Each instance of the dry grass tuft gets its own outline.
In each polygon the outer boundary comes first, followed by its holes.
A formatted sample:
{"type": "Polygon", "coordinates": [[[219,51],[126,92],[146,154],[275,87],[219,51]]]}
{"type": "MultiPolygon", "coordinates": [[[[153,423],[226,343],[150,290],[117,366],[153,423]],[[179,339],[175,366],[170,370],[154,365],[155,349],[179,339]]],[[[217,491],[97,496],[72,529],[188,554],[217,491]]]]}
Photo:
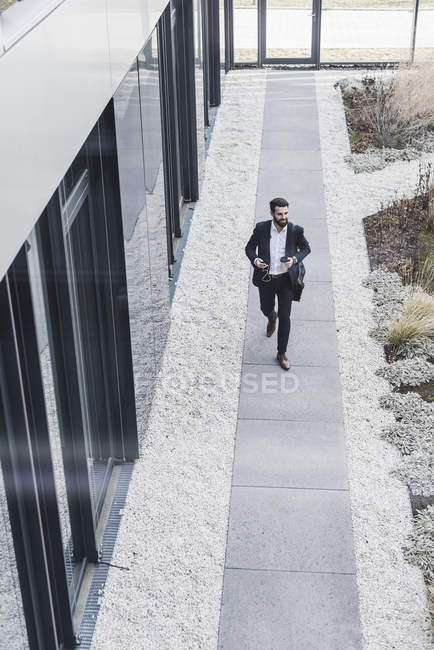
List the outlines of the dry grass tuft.
{"type": "Polygon", "coordinates": [[[429,130],[433,129],[434,123],[434,63],[422,63],[424,64],[401,65],[391,80],[378,77],[374,84],[366,78],[365,83],[367,91],[366,98],[360,110],[360,116],[368,131],[372,133],[376,141],[377,146],[402,149],[416,141],[423,141],[429,130]]]}
{"type": "Polygon", "coordinates": [[[392,346],[397,346],[402,344],[409,340],[414,339],[434,338],[434,297],[421,289],[416,287],[412,293],[404,300],[402,312],[397,318],[390,322],[387,332],[388,340],[388,344],[392,346]]]}
{"type": "Polygon", "coordinates": [[[419,287],[429,294],[434,283],[434,263],[433,258],[427,257],[420,268],[417,267],[413,260],[404,274],[404,284],[411,285],[419,287]]]}
{"type": "Polygon", "coordinates": [[[403,117],[410,120],[417,116],[427,124],[432,124],[434,121],[434,63],[420,63],[422,64],[404,65],[402,63],[394,77],[393,86],[393,96],[392,101],[398,106],[403,117]]]}

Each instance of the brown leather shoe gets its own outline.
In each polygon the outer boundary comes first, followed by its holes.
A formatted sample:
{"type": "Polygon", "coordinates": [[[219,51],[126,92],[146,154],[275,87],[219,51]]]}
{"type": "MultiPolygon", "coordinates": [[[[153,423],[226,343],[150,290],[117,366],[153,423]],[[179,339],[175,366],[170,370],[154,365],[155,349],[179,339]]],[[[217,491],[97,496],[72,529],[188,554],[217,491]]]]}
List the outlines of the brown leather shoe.
{"type": "Polygon", "coordinates": [[[276,321],[277,319],[273,320],[275,321],[268,321],[266,334],[268,338],[269,337],[273,334],[276,328],[276,321]]]}
{"type": "Polygon", "coordinates": [[[290,363],[285,353],[281,354],[278,353],[276,358],[279,362],[282,369],[287,370],[289,370],[290,367],[290,363]]]}

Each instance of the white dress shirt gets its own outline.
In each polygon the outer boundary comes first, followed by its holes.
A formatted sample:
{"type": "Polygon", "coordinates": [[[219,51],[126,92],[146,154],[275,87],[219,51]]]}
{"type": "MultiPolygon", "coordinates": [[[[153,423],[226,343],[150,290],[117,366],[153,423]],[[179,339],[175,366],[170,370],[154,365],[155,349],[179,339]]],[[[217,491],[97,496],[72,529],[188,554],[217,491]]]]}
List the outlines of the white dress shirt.
{"type": "Polygon", "coordinates": [[[277,229],[273,220],[271,224],[271,228],[270,232],[271,236],[270,243],[270,263],[269,274],[279,274],[285,272],[281,267],[280,258],[285,256],[285,252],[287,233],[287,225],[279,232],[277,229]]]}

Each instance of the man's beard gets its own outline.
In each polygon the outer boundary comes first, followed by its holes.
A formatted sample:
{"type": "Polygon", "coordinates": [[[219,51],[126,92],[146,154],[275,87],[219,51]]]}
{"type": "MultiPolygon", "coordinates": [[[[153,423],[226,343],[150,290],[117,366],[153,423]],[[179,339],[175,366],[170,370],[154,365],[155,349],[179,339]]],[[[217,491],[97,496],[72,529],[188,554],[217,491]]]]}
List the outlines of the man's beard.
{"type": "Polygon", "coordinates": [[[277,219],[274,217],[275,222],[281,227],[283,228],[288,223],[288,219],[285,219],[281,221],[277,219]]]}

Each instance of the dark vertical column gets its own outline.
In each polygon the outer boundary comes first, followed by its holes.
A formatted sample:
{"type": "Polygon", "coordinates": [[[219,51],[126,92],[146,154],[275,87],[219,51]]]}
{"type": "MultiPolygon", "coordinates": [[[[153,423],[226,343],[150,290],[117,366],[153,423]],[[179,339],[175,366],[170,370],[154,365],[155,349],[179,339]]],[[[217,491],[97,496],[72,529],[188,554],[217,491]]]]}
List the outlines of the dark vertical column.
{"type": "Polygon", "coordinates": [[[71,221],[68,208],[63,210],[62,217],[63,224],[67,223],[67,247],[69,254],[69,284],[75,287],[77,299],[73,309],[75,320],[81,338],[82,372],[80,378],[87,396],[85,408],[88,414],[88,433],[91,455],[95,460],[104,461],[113,456],[115,441],[121,430],[118,398],[110,287],[110,269],[107,249],[105,221],[105,203],[99,127],[99,121],[89,135],[84,146],[87,175],[83,187],[78,190],[74,187],[64,198],[75,216],[71,221]]]}
{"type": "Polygon", "coordinates": [[[97,237],[101,249],[100,256],[103,260],[105,276],[98,281],[103,280],[103,287],[107,297],[106,308],[102,325],[106,332],[107,347],[104,351],[104,356],[109,362],[110,367],[109,382],[109,395],[113,401],[112,414],[112,455],[118,459],[131,460],[138,457],[138,441],[130,331],[124,244],[115,130],[114,104],[112,99],[99,120],[99,133],[100,139],[104,205],[104,216],[99,222],[97,237]]]}
{"type": "Polygon", "coordinates": [[[71,613],[57,500],[42,382],[39,351],[36,334],[26,255],[23,248],[18,255],[8,275],[10,299],[15,320],[15,330],[17,351],[22,378],[22,384],[27,416],[38,497],[40,506],[42,527],[44,538],[58,636],[66,647],[75,647],[75,641],[71,613]]]}
{"type": "Polygon", "coordinates": [[[262,67],[263,64],[266,58],[266,29],[267,7],[267,0],[258,0],[258,67],[262,67]]]}
{"type": "Polygon", "coordinates": [[[229,70],[234,68],[234,47],[233,24],[233,0],[224,0],[224,10],[225,32],[225,71],[228,72],[229,70]]]}
{"type": "Polygon", "coordinates": [[[409,62],[412,63],[414,62],[415,48],[416,44],[417,26],[418,17],[419,9],[419,0],[415,0],[414,8],[413,13],[412,30],[411,34],[410,53],[409,62]]]}
{"type": "Polygon", "coordinates": [[[79,561],[84,558],[92,562],[97,562],[98,556],[96,545],[87,464],[87,457],[83,424],[71,309],[69,298],[68,279],[59,202],[57,191],[39,220],[37,231],[41,256],[40,262],[50,347],[59,424],[64,446],[64,467],[75,559],[79,561]]]}
{"type": "Polygon", "coordinates": [[[314,0],[313,5],[313,12],[315,17],[313,19],[313,32],[312,55],[313,60],[316,69],[320,69],[321,36],[322,8],[322,0],[314,0]]]}
{"type": "Polygon", "coordinates": [[[178,112],[181,158],[181,172],[183,196],[185,200],[196,201],[199,197],[198,161],[197,154],[196,104],[194,54],[194,27],[193,4],[192,0],[180,0],[176,5],[176,69],[178,96],[178,112]]]}
{"type": "Polygon", "coordinates": [[[160,91],[162,114],[163,155],[168,232],[169,267],[175,260],[173,253],[173,236],[179,237],[182,235],[180,227],[180,200],[179,157],[179,139],[177,119],[176,88],[175,82],[171,24],[171,8],[168,4],[158,23],[158,46],[160,69],[160,91]]]}
{"type": "Polygon", "coordinates": [[[208,0],[208,47],[209,69],[209,102],[211,106],[217,106],[221,104],[220,67],[220,39],[219,16],[219,0],[208,0]]]}
{"type": "MultiPolygon", "coordinates": [[[[14,320],[9,287],[9,281],[6,276],[0,284],[0,452],[10,521],[20,583],[29,644],[31,650],[40,650],[40,648],[57,648],[59,643],[55,620],[54,605],[50,589],[49,574],[41,515],[29,427],[29,421],[23,388],[25,379],[21,373],[14,320]]],[[[25,255],[23,249],[20,254],[25,255]]]]}
{"type": "Polygon", "coordinates": [[[209,12],[208,4],[208,0],[200,0],[202,5],[202,41],[203,63],[203,86],[204,108],[204,122],[205,126],[209,126],[209,103],[210,99],[209,88],[209,49],[208,10],[209,12]]]}

